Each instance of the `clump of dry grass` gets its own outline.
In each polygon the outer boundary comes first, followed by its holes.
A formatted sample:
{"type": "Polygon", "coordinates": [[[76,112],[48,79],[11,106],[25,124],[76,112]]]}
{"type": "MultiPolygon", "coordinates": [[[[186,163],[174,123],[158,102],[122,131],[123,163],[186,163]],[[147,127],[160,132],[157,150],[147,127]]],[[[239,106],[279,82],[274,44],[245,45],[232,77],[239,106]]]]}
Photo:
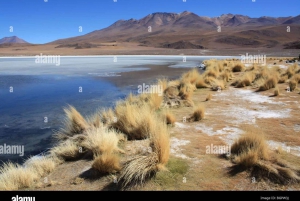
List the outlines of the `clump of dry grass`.
{"type": "Polygon", "coordinates": [[[225,82],[229,82],[231,78],[230,72],[226,71],[224,71],[220,74],[219,78],[225,81],[225,82]]]}
{"type": "Polygon", "coordinates": [[[223,80],[220,80],[214,79],[211,84],[211,90],[216,91],[220,90],[218,89],[224,90],[225,89],[225,85],[223,80]]]}
{"type": "Polygon", "coordinates": [[[196,89],[195,85],[188,83],[181,83],[180,86],[179,93],[178,95],[182,98],[180,99],[186,100],[191,99],[193,95],[193,93],[196,89]]]}
{"type": "Polygon", "coordinates": [[[0,168],[0,190],[16,190],[33,186],[34,182],[36,182],[39,178],[38,174],[29,168],[22,167],[21,165],[15,164],[14,164],[10,162],[3,164],[0,168]]]}
{"type": "Polygon", "coordinates": [[[157,84],[158,85],[160,85],[162,89],[163,92],[166,88],[167,90],[168,84],[168,80],[165,78],[161,79],[158,79],[157,84]]]}
{"type": "Polygon", "coordinates": [[[292,79],[298,83],[300,83],[300,74],[295,74],[292,79]]]}
{"type": "Polygon", "coordinates": [[[167,88],[164,92],[168,98],[173,97],[179,96],[178,95],[179,93],[178,86],[171,86],[167,87],[167,88]]]}
{"type": "Polygon", "coordinates": [[[289,83],[290,91],[293,91],[297,88],[297,84],[298,82],[294,80],[290,80],[289,83]]]}
{"type": "Polygon", "coordinates": [[[278,83],[285,83],[288,78],[288,76],[287,75],[284,75],[280,76],[280,77],[278,81],[278,83]]]}
{"type": "Polygon", "coordinates": [[[261,178],[268,179],[273,182],[278,183],[286,184],[292,182],[300,182],[299,174],[299,170],[289,167],[289,165],[275,158],[271,155],[271,151],[269,150],[265,140],[264,135],[260,130],[252,128],[246,131],[246,133],[237,140],[234,143],[231,148],[231,155],[230,157],[233,163],[238,164],[232,168],[241,168],[241,166],[243,170],[250,170],[252,175],[259,180],[261,178]]]}
{"type": "Polygon", "coordinates": [[[129,186],[137,186],[138,184],[143,185],[145,181],[153,175],[154,175],[157,170],[156,168],[158,161],[158,157],[156,153],[152,152],[151,154],[144,156],[145,155],[140,155],[136,156],[129,160],[125,163],[123,169],[122,167],[121,173],[119,177],[119,181],[121,181],[122,188],[126,188],[129,186]]]}
{"type": "Polygon", "coordinates": [[[259,87],[259,91],[264,91],[268,90],[272,88],[275,88],[278,82],[277,78],[275,77],[269,77],[271,78],[267,79],[263,85],[259,87]]]}
{"type": "Polygon", "coordinates": [[[207,96],[205,101],[208,101],[212,99],[212,94],[210,92],[207,96]]]}
{"type": "Polygon", "coordinates": [[[232,67],[232,72],[241,72],[245,70],[245,68],[243,64],[241,63],[237,63],[233,65],[235,66],[232,67]]]}
{"type": "Polygon", "coordinates": [[[50,153],[51,155],[67,161],[71,160],[75,160],[82,157],[84,155],[85,151],[86,150],[82,150],[82,149],[78,144],[78,142],[76,142],[70,139],[69,139],[59,143],[59,144],[51,148],[50,153]]]}
{"type": "Polygon", "coordinates": [[[53,171],[56,166],[62,162],[58,158],[49,156],[42,156],[38,157],[33,157],[29,159],[25,162],[23,166],[18,164],[14,164],[10,162],[3,164],[0,168],[0,190],[18,190],[24,188],[33,187],[40,177],[44,176],[48,174],[53,171]]]}
{"type": "Polygon", "coordinates": [[[122,181],[122,187],[125,188],[130,185],[139,184],[143,184],[148,177],[152,176],[156,172],[160,170],[164,170],[169,158],[170,148],[169,134],[166,123],[164,121],[160,121],[158,117],[156,117],[154,123],[149,131],[150,139],[150,147],[152,148],[152,152],[147,155],[139,155],[131,159],[125,163],[120,175],[120,181],[122,181]]]}
{"type": "Polygon", "coordinates": [[[40,177],[44,176],[52,172],[58,164],[62,162],[62,161],[55,157],[49,156],[42,156],[40,157],[35,157],[31,158],[24,163],[25,167],[30,169],[34,172],[40,177]]]}
{"type": "Polygon", "coordinates": [[[131,105],[130,103],[126,102],[118,102],[115,108],[115,112],[117,120],[117,121],[111,124],[111,128],[112,127],[122,132],[127,135],[129,140],[135,140],[144,139],[148,137],[149,137],[147,131],[149,128],[151,121],[152,113],[151,109],[148,105],[144,104],[140,106],[138,105],[131,105]],[[144,122],[147,121],[149,122],[144,122]],[[144,124],[147,123],[149,124],[144,124]]]}
{"type": "Polygon", "coordinates": [[[174,115],[174,114],[167,110],[163,112],[163,116],[167,124],[170,125],[174,126],[176,119],[174,115]]]}
{"type": "Polygon", "coordinates": [[[279,88],[277,86],[274,91],[274,96],[279,96],[280,94],[279,88]]]}
{"type": "Polygon", "coordinates": [[[258,133],[252,130],[253,131],[248,131],[234,143],[231,147],[231,153],[233,156],[233,161],[238,164],[247,167],[253,166],[255,164],[261,159],[263,160],[267,160],[269,158],[268,147],[265,141],[264,137],[262,133],[258,133]]]}
{"type": "Polygon", "coordinates": [[[196,88],[208,88],[209,87],[205,82],[203,77],[202,76],[198,78],[196,82],[196,88]]]}
{"type": "MultiPolygon", "coordinates": [[[[163,94],[153,93],[149,93],[151,94],[148,94],[148,103],[151,109],[154,110],[159,109],[163,101],[163,94]]],[[[161,92],[163,93],[163,91],[161,92]]]]}
{"type": "Polygon", "coordinates": [[[100,173],[102,174],[109,173],[115,173],[120,171],[121,169],[119,156],[113,153],[103,153],[103,154],[95,156],[93,161],[92,168],[96,170],[100,173]]]}
{"type": "Polygon", "coordinates": [[[188,120],[191,121],[199,121],[203,119],[205,115],[205,109],[204,105],[201,104],[197,106],[194,109],[194,111],[192,115],[188,120]]]}
{"type": "Polygon", "coordinates": [[[82,116],[73,106],[69,106],[69,108],[65,108],[64,110],[66,115],[65,126],[62,133],[67,135],[70,136],[83,133],[89,126],[85,119],[82,116]]]}
{"type": "Polygon", "coordinates": [[[255,73],[252,71],[248,72],[246,72],[242,77],[235,82],[234,83],[235,86],[239,88],[247,86],[250,86],[253,81],[254,81],[255,77],[255,73]]]}
{"type": "Polygon", "coordinates": [[[86,150],[90,150],[93,154],[100,154],[107,153],[111,154],[115,152],[121,152],[123,151],[119,149],[118,145],[119,141],[118,134],[113,130],[108,130],[107,128],[101,127],[99,128],[93,128],[87,131],[86,134],[86,138],[81,144],[81,146],[85,148],[86,150]]]}
{"type": "MultiPolygon", "coordinates": [[[[100,119],[103,124],[108,124],[112,123],[115,119],[116,117],[112,109],[110,108],[106,110],[103,110],[100,114],[100,119]]],[[[128,97],[128,101],[131,102],[133,101],[133,97],[131,93],[130,94],[128,97]]]]}
{"type": "Polygon", "coordinates": [[[181,80],[182,81],[186,83],[195,84],[195,83],[199,77],[200,76],[199,72],[197,68],[193,68],[193,69],[187,72],[182,75],[181,80]]]}

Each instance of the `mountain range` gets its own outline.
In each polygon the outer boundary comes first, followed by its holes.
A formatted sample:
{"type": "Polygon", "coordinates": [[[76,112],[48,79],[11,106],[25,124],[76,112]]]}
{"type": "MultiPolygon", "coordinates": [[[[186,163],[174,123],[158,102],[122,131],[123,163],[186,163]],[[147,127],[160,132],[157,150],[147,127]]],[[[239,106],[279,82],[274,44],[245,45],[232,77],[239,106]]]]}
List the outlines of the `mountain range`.
{"type": "MultiPolygon", "coordinates": [[[[248,16],[236,14],[226,14],[216,17],[208,17],[200,16],[191,12],[185,11],[181,13],[176,13],[158,12],[150,14],[140,19],[119,20],[104,29],[94,31],[84,35],[70,38],[56,40],[47,44],[56,45],[56,48],[71,48],[75,49],[90,48],[95,48],[109,44],[117,45],[123,43],[131,43],[139,46],[160,48],[183,49],[221,49],[242,47],[251,48],[286,48],[299,49],[300,41],[300,16],[274,17],[263,16],[258,18],[253,18],[248,16]]],[[[23,41],[22,39],[14,40],[1,39],[0,41],[23,41]]]]}

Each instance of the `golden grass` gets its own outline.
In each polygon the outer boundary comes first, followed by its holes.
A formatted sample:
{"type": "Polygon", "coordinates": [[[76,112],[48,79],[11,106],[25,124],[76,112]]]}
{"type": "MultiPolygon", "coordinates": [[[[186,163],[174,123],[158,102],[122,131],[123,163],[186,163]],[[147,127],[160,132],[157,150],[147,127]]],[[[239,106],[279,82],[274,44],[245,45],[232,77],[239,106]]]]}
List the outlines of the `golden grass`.
{"type": "Polygon", "coordinates": [[[235,82],[235,86],[239,88],[247,86],[250,86],[253,81],[254,81],[255,77],[255,73],[252,71],[248,72],[247,71],[244,75],[243,73],[243,76],[235,82]]]}
{"type": "Polygon", "coordinates": [[[163,91],[168,87],[168,80],[165,78],[161,79],[158,79],[157,84],[158,86],[159,84],[162,88],[162,92],[163,91]]]}
{"type": "Polygon", "coordinates": [[[149,95],[148,93],[148,102],[151,109],[155,110],[160,108],[163,101],[163,94],[154,93],[150,93],[149,95]]]}
{"type": "Polygon", "coordinates": [[[180,86],[179,93],[178,95],[182,98],[180,99],[186,100],[191,99],[192,95],[193,97],[193,93],[196,89],[196,86],[192,84],[188,83],[181,83],[180,86]]]}
{"type": "Polygon", "coordinates": [[[189,121],[199,121],[203,119],[205,115],[205,109],[204,105],[201,104],[197,106],[194,109],[194,111],[192,115],[189,119],[189,121]]]}
{"type": "Polygon", "coordinates": [[[241,137],[236,141],[234,143],[231,147],[231,153],[233,156],[233,161],[238,164],[246,167],[250,167],[254,165],[261,159],[266,160],[269,158],[268,147],[265,141],[264,136],[262,132],[258,133],[257,131],[249,130],[241,137]]]}
{"type": "Polygon", "coordinates": [[[205,82],[202,76],[198,78],[196,82],[196,88],[208,88],[209,87],[205,82]]]}
{"type": "Polygon", "coordinates": [[[122,188],[124,189],[131,186],[143,185],[145,181],[153,175],[157,170],[158,157],[156,153],[152,152],[151,154],[145,156],[143,155],[139,155],[134,157],[126,162],[123,167],[121,171],[121,173],[119,177],[119,180],[121,183],[122,188]]]}
{"type": "Polygon", "coordinates": [[[124,188],[130,185],[143,184],[149,177],[154,175],[154,173],[160,170],[165,170],[165,166],[168,162],[170,151],[170,145],[169,134],[166,123],[164,121],[160,121],[158,117],[156,117],[154,122],[149,131],[150,139],[150,147],[152,148],[152,152],[147,155],[139,155],[131,159],[125,163],[120,175],[120,181],[122,181],[122,187],[124,188]]]}
{"type": "Polygon", "coordinates": [[[68,139],[68,140],[61,142],[57,145],[51,148],[50,153],[51,155],[67,161],[70,160],[75,160],[83,156],[84,150],[81,150],[79,145],[75,141],[68,139]]]}
{"type": "Polygon", "coordinates": [[[232,67],[232,72],[241,72],[245,70],[245,68],[243,64],[241,63],[237,63],[233,65],[235,66],[232,67]]]}
{"type": "Polygon", "coordinates": [[[115,108],[115,112],[117,120],[117,121],[111,124],[111,127],[117,129],[127,135],[128,139],[131,140],[138,140],[148,138],[149,136],[148,130],[152,125],[155,120],[153,114],[153,112],[149,106],[145,103],[141,106],[137,105],[131,105],[130,103],[126,102],[118,102],[115,108]]]}
{"type": "Polygon", "coordinates": [[[274,91],[274,96],[279,96],[280,94],[279,88],[277,86],[274,91]]]}
{"type": "MultiPolygon", "coordinates": [[[[106,110],[103,110],[100,114],[100,119],[103,124],[109,124],[114,121],[116,117],[112,109],[110,108],[106,110]]],[[[130,94],[129,97],[130,100],[132,95],[132,94],[130,94]]]]}
{"type": "Polygon", "coordinates": [[[296,74],[291,78],[298,83],[300,83],[300,74],[296,74]]]}
{"type": "Polygon", "coordinates": [[[214,79],[211,84],[211,90],[216,91],[220,90],[218,89],[224,90],[225,88],[225,84],[223,80],[220,80],[214,79]]]}
{"type": "Polygon", "coordinates": [[[85,119],[82,116],[73,106],[69,106],[69,108],[64,108],[65,113],[66,115],[65,124],[65,128],[63,129],[63,133],[70,136],[83,133],[89,126],[85,119]]]}
{"type": "Polygon", "coordinates": [[[42,157],[36,157],[28,159],[24,165],[28,168],[29,168],[34,172],[40,177],[44,176],[52,172],[58,164],[62,162],[58,158],[54,157],[40,156],[42,157]]]}
{"type": "Polygon", "coordinates": [[[298,82],[294,80],[290,80],[289,83],[290,91],[293,91],[297,88],[297,84],[298,82]]]}
{"type": "Polygon", "coordinates": [[[29,187],[32,187],[34,184],[39,178],[38,174],[35,172],[31,170],[33,169],[23,167],[17,164],[14,164],[10,162],[7,163],[3,164],[4,165],[0,167],[0,190],[16,190],[29,187]]]}
{"type": "Polygon", "coordinates": [[[208,101],[212,99],[212,94],[210,92],[207,96],[205,101],[208,101]]]}
{"type": "Polygon", "coordinates": [[[269,77],[271,78],[267,79],[263,85],[259,87],[259,91],[264,91],[268,90],[272,88],[275,88],[278,82],[277,78],[275,77],[269,77]]]}
{"type": "Polygon", "coordinates": [[[287,81],[288,77],[287,75],[283,75],[279,78],[278,83],[285,83],[287,81]]]}
{"type": "Polygon", "coordinates": [[[198,70],[197,68],[193,68],[193,69],[187,72],[182,75],[181,80],[182,81],[186,83],[194,84],[196,82],[200,75],[198,70]]]}
{"type": "Polygon", "coordinates": [[[179,92],[178,87],[176,86],[170,86],[163,92],[165,93],[167,97],[174,97],[178,96],[179,92]]]}
{"type": "Polygon", "coordinates": [[[170,150],[170,145],[169,132],[167,127],[164,121],[156,121],[152,128],[152,129],[150,132],[150,145],[154,153],[155,152],[157,154],[158,158],[158,162],[157,166],[158,170],[163,169],[164,169],[164,167],[167,163],[169,158],[170,150]]]}
{"type": "Polygon", "coordinates": [[[167,124],[174,126],[176,121],[176,119],[173,113],[167,110],[163,112],[163,116],[167,124]]]}
{"type": "Polygon", "coordinates": [[[107,153],[112,154],[112,153],[121,151],[118,146],[119,139],[117,135],[119,134],[114,131],[115,130],[108,130],[107,128],[102,127],[98,128],[93,128],[87,131],[86,134],[86,138],[81,144],[81,146],[85,148],[86,150],[90,150],[93,154],[100,154],[107,153]]]}
{"type": "Polygon", "coordinates": [[[100,173],[102,174],[109,173],[115,173],[120,171],[121,169],[119,156],[113,153],[103,153],[103,154],[95,156],[93,161],[92,168],[96,170],[100,173]]]}

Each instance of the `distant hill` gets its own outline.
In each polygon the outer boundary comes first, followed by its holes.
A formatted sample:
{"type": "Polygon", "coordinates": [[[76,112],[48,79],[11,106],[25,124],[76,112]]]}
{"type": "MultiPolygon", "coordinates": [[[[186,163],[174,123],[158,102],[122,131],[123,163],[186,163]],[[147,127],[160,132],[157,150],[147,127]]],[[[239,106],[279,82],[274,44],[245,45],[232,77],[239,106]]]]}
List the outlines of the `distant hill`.
{"type": "Polygon", "coordinates": [[[28,43],[28,42],[24,40],[19,38],[16,36],[13,36],[9,37],[5,37],[1,39],[0,40],[0,44],[4,44],[11,43],[9,44],[22,43],[28,43]]]}

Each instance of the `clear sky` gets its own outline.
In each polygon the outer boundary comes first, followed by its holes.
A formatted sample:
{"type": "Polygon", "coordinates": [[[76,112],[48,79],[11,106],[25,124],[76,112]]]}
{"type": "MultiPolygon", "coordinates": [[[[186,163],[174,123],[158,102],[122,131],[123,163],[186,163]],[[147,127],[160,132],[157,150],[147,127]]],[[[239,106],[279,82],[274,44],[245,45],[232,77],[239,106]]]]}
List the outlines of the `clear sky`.
{"type": "Polygon", "coordinates": [[[172,12],[179,13],[187,10],[195,13],[201,16],[215,17],[220,15],[229,13],[247,15],[251,17],[270,16],[275,17],[296,16],[300,14],[300,4],[299,0],[187,0],[183,2],[185,0],[117,0],[117,3],[112,0],[0,0],[0,39],[7,36],[17,36],[31,43],[46,43],[58,39],[81,35],[107,27],[116,21],[122,19],[126,20],[132,18],[139,19],[151,13],[158,12],[172,12]],[[79,32],[79,26],[82,26],[82,33],[79,32]],[[10,32],[10,26],[13,26],[13,32],[10,32]]]}

